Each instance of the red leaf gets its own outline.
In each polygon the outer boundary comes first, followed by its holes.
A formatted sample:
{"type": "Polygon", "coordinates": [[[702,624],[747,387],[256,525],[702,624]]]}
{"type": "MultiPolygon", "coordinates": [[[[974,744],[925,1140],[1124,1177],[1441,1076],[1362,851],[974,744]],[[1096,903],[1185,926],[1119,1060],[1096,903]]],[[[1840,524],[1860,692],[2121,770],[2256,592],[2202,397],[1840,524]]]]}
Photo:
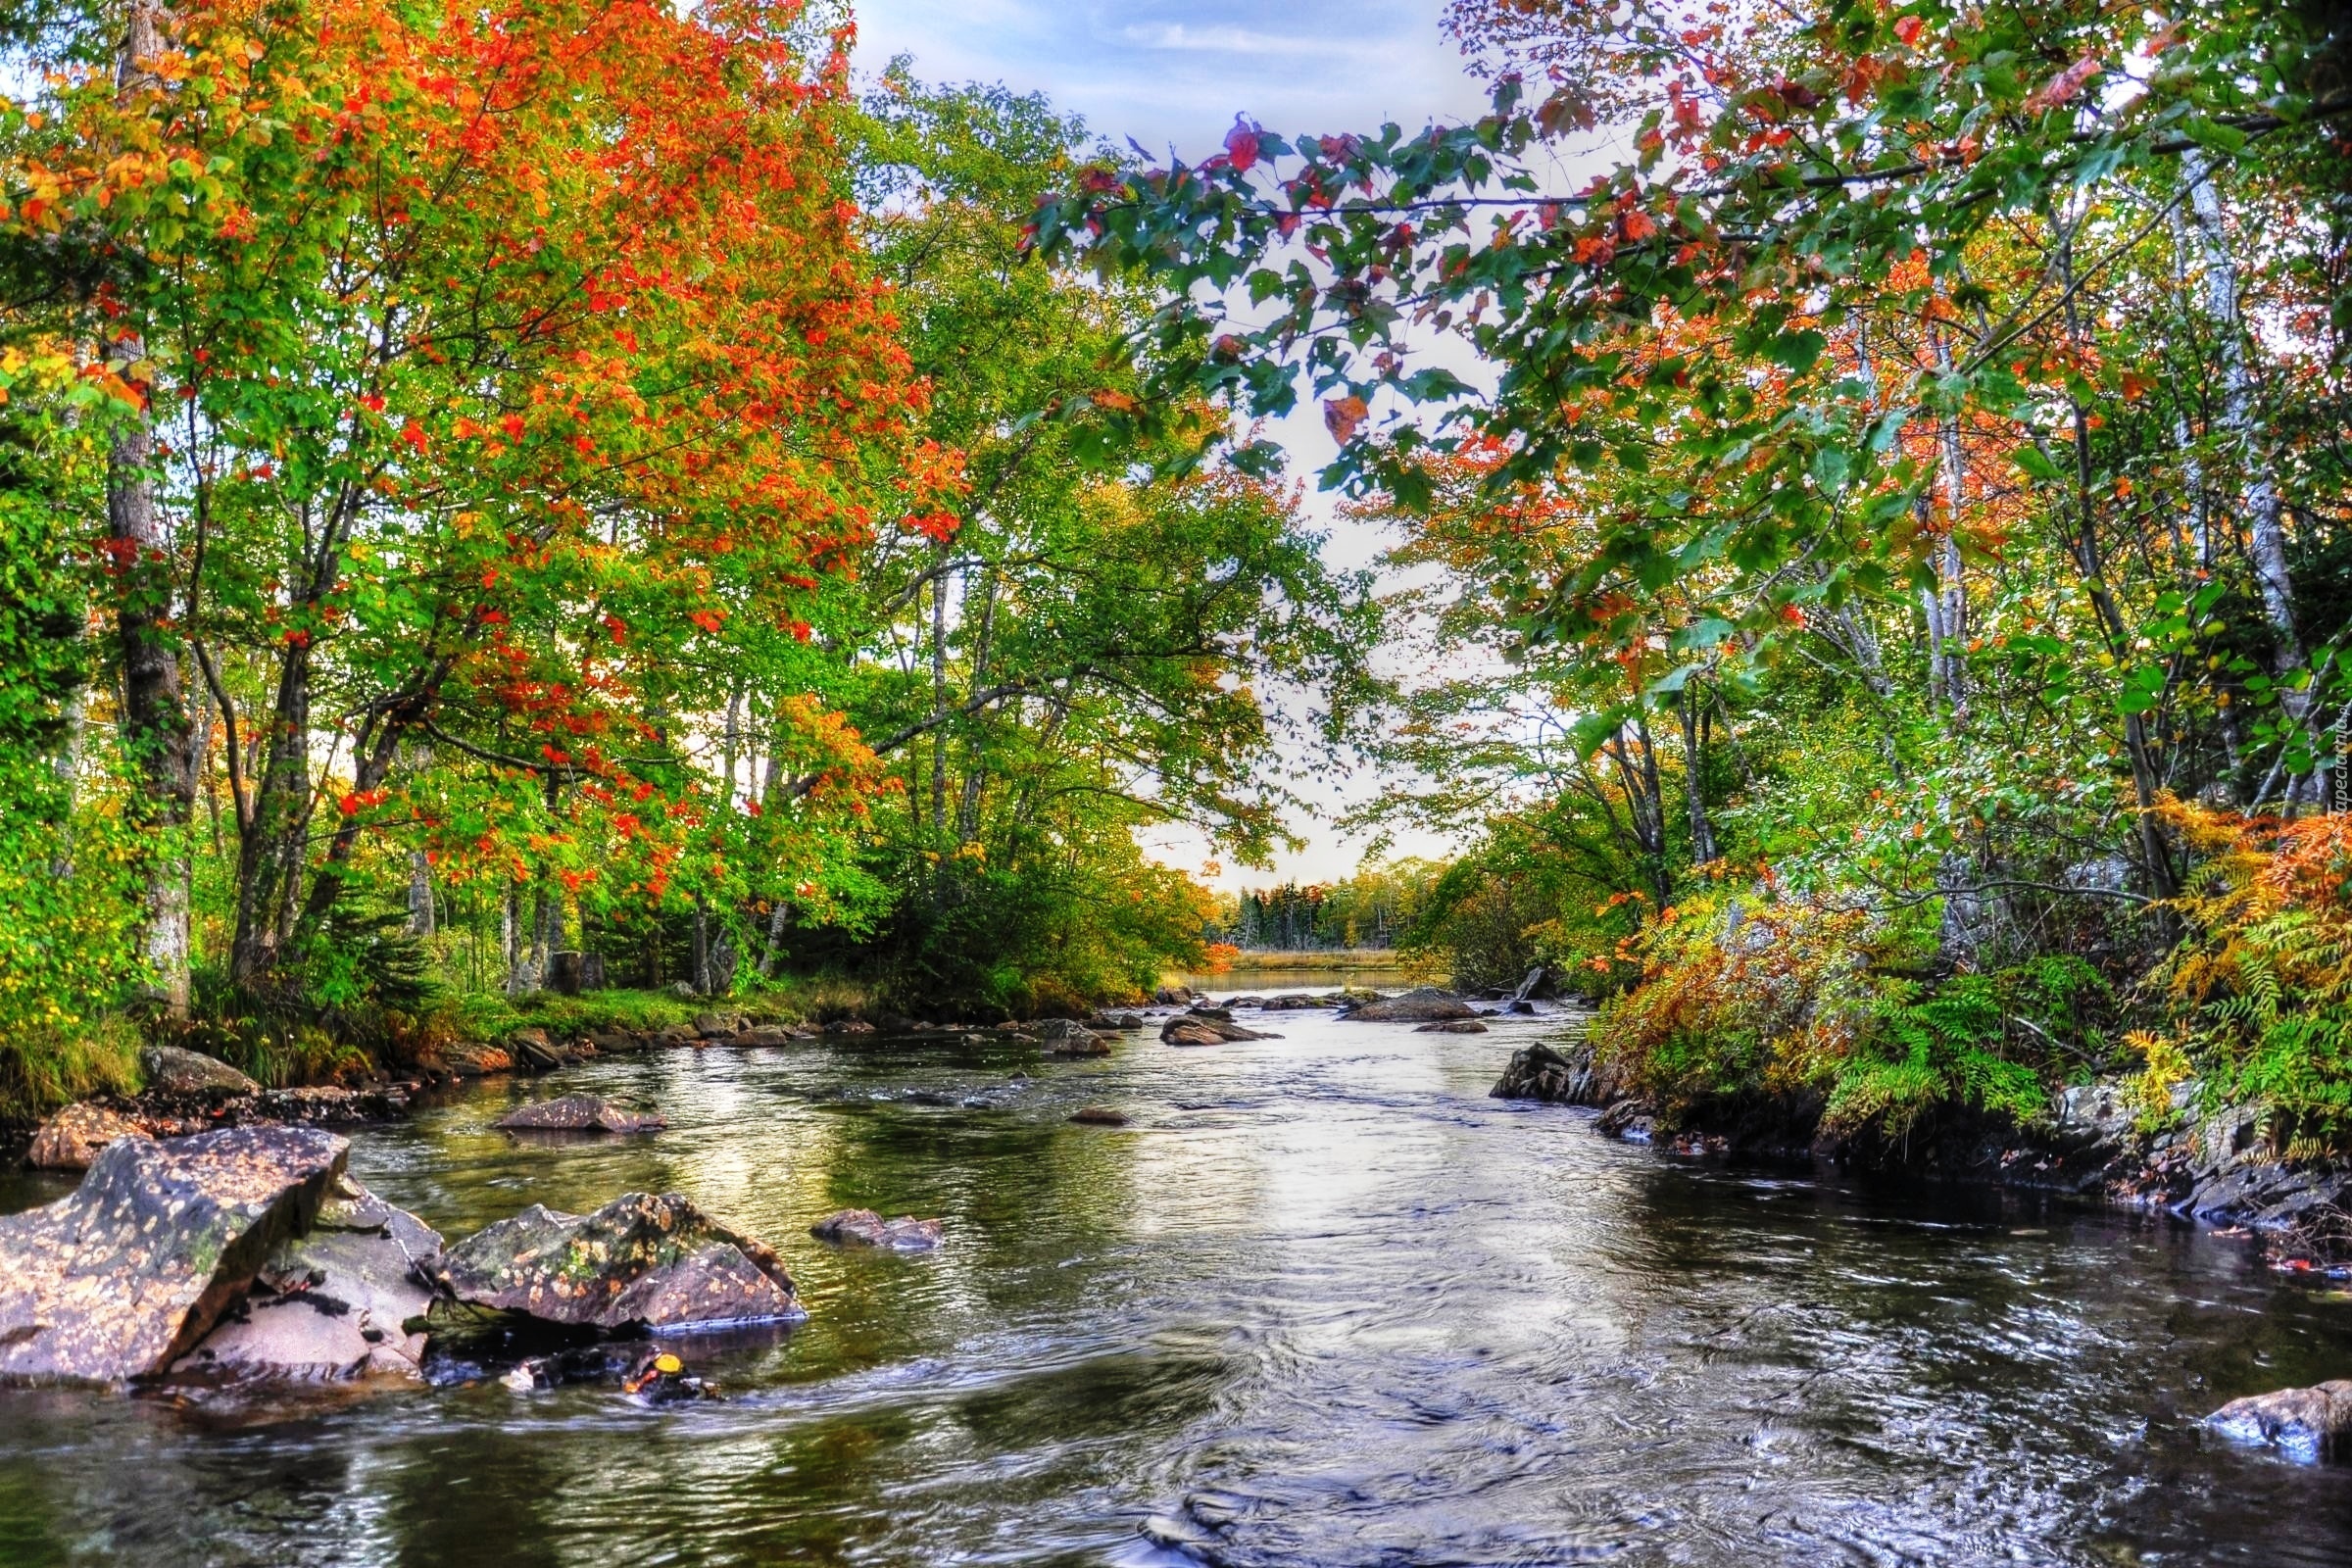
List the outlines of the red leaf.
{"type": "Polygon", "coordinates": [[[1262,127],[1237,114],[1235,122],[1223,142],[1233,168],[1237,172],[1247,172],[1257,160],[1262,127]]]}
{"type": "Polygon", "coordinates": [[[1906,16],[1897,20],[1893,29],[1896,35],[1905,45],[1916,47],[1919,38],[1924,29],[1924,19],[1917,16],[1906,16]]]}

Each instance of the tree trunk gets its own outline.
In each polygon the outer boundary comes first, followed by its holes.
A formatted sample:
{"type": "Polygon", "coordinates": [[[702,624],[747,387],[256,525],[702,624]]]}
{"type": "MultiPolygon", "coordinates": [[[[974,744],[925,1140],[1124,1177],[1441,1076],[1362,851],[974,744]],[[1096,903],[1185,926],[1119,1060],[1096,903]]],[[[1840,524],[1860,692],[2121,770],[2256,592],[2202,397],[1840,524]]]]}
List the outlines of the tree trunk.
{"type": "Polygon", "coordinates": [[[1692,683],[1687,682],[1681,691],[1678,710],[1684,742],[1685,790],[1693,863],[1702,865],[1717,858],[1719,854],[1708,817],[1704,797],[1702,723],[1703,710],[1692,683]]]}
{"type": "MultiPolygon", "coordinates": [[[[196,789],[192,733],[172,619],[173,576],[171,547],[157,499],[152,469],[155,454],[151,410],[144,406],[122,420],[108,449],[108,517],[122,673],[122,740],[141,779],[135,822],[150,848],[141,949],[154,974],[156,995],[172,1016],[186,1017],[189,1001],[189,864],[185,834],[193,816],[196,789]]],[[[159,13],[155,6],[133,4],[118,68],[118,87],[124,97],[153,83],[145,65],[163,52],[159,13]]],[[[129,381],[146,357],[144,337],[127,328],[108,345],[107,356],[116,373],[129,381]]]]}
{"type": "Polygon", "coordinates": [[[306,642],[285,647],[262,772],[255,789],[250,828],[240,842],[235,932],[231,956],[231,978],[244,987],[259,984],[280,956],[283,939],[290,930],[303,860],[310,793],[308,706],[311,671],[310,650],[306,642]]]}
{"type": "Polygon", "coordinates": [[[421,938],[432,936],[438,928],[430,870],[430,860],[423,849],[411,849],[410,854],[410,884],[407,903],[409,911],[408,930],[411,935],[421,938]]]}
{"type": "MultiPolygon", "coordinates": [[[[947,707],[947,617],[946,603],[950,577],[944,573],[932,583],[933,617],[931,659],[934,713],[947,707]]],[[[931,769],[931,832],[935,844],[944,838],[946,826],[948,726],[943,724],[933,731],[931,769]]],[[[948,546],[943,542],[940,548],[943,558],[948,546]]]]}
{"type": "Polygon", "coordinates": [[[710,992],[710,946],[707,904],[703,897],[697,894],[693,915],[692,967],[691,984],[697,995],[708,996],[710,992]]]}
{"type": "Polygon", "coordinates": [[[2221,424],[2237,450],[2243,476],[2243,498],[2250,555],[2259,595],[2274,638],[2274,666],[2281,708],[2299,725],[2305,723],[2311,709],[2311,692],[2285,683],[2308,665],[2295,620],[2282,508],[2274,466],[2258,426],[2235,270],[2229,249],[2222,206],[2203,153],[2192,148],[2181,156],[2182,178],[2190,183],[2190,216],[2203,252],[2207,313],[2213,318],[2222,386],[2221,424]]]}

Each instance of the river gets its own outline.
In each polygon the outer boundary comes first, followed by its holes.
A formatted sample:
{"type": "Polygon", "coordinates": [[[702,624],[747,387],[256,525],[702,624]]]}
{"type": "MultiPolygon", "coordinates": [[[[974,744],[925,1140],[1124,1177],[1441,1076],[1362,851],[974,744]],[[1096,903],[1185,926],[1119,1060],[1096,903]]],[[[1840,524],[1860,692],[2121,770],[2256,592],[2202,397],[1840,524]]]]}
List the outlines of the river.
{"type": "Polygon", "coordinates": [[[1724,1165],[1600,1139],[1582,1112],[1486,1098],[1511,1045],[1559,1028],[1557,1016],[1460,1037],[1292,1012],[1267,1016],[1283,1039],[1184,1051],[1132,1035],[1107,1059],[1053,1062],[1015,1045],[876,1040],[755,1051],[675,1051],[589,1063],[538,1083],[495,1083],[353,1142],[356,1174],[455,1236],[535,1201],[577,1210],[631,1189],[678,1190],[782,1250],[812,1314],[798,1331],[671,1343],[728,1391],[725,1402],[646,1408],[606,1387],[516,1394],[493,1382],[365,1397],[201,1403],[54,1391],[0,1394],[0,1562],[619,1568],[639,1564],[1466,1565],[1471,1564],[2352,1564],[2352,1471],[2299,1466],[2205,1438],[2194,1418],[2232,1395],[2352,1373],[2352,1301],[2269,1275],[2251,1247],[2161,1220],[1980,1190],[1859,1188],[1821,1172],[1724,1165]],[[520,1143],[485,1125],[514,1101],[576,1089],[647,1100],[672,1118],[661,1135],[565,1145],[520,1143]],[[948,1245],[926,1257],[830,1251],[805,1236],[813,1218],[843,1204],[943,1216],[948,1245]],[[1068,1124],[1090,1102],[1125,1108],[1130,1128],[1068,1124]]]}

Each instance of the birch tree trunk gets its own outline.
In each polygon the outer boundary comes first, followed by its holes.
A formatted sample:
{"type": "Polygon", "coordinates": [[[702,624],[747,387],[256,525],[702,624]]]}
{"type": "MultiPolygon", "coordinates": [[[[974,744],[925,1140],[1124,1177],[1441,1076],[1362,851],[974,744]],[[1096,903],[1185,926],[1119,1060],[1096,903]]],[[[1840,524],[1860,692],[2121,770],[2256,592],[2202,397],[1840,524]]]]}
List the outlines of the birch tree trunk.
{"type": "Polygon", "coordinates": [[[2190,187],[2190,224],[2202,252],[2206,310],[2215,326],[2221,385],[2221,426],[2236,449],[2242,472],[2242,498],[2249,554],[2258,592],[2274,640],[2274,666],[2281,708],[2299,725],[2307,722],[2312,702],[2308,689],[2286,685],[2286,679],[2305,669],[2308,662],[2294,618],[2282,507],[2274,466],[2259,429],[2235,268],[2228,247],[2224,214],[2209,164],[2201,151],[2192,148],[2181,155],[2181,175],[2190,187]]]}

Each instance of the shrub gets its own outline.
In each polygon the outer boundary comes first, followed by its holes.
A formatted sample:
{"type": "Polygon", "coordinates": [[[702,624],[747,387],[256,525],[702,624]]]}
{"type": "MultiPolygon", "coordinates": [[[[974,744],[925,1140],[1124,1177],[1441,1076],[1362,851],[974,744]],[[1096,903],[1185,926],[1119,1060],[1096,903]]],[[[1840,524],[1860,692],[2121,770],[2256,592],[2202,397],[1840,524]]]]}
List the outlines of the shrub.
{"type": "Polygon", "coordinates": [[[1719,890],[1668,910],[1633,944],[1643,964],[1639,984],[1603,1005],[1592,1026],[1596,1049],[1671,1118],[1704,1098],[1819,1098],[1824,1133],[1900,1138],[1932,1111],[1960,1104],[2027,1123],[2046,1112],[2050,1084],[2084,1070],[2100,1055],[2114,998],[2102,976],[2078,957],[2045,957],[1997,972],[1930,978],[1923,963],[1933,951],[1933,920],[1924,909],[1889,915],[1778,898],[1768,880],[1743,895],[1719,890]]]}
{"type": "MultiPolygon", "coordinates": [[[[2190,1067],[2202,1078],[2209,1102],[2259,1105],[2274,1145],[2292,1157],[2338,1152],[2352,1145],[2352,819],[2330,813],[2288,823],[2167,802],[2165,821],[2203,860],[2173,907],[2188,927],[2180,945],[2153,976],[2170,1004],[2169,1032],[2138,1041],[2148,1063],[2144,1077],[2179,1081],[2190,1067]]],[[[2143,1081],[2137,1098],[2150,1102],[2170,1087],[2143,1081]]]]}

